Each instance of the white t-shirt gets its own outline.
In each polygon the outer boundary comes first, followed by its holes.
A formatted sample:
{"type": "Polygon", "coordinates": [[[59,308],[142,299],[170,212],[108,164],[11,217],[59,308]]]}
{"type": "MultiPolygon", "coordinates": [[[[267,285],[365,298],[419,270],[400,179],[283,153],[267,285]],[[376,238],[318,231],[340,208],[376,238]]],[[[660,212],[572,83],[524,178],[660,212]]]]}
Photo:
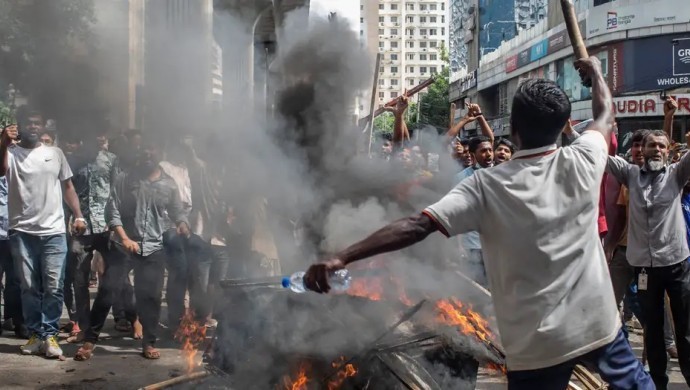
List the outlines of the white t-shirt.
{"type": "Polygon", "coordinates": [[[506,352],[508,369],[513,371],[539,369],[559,364],[613,342],[621,326],[608,270],[597,227],[599,189],[607,159],[607,147],[603,136],[597,132],[588,131],[570,146],[556,149],[556,145],[517,152],[512,160],[492,168],[479,170],[458,185],[440,201],[424,210],[451,236],[470,231],[479,231],[500,334],[506,352]]]}
{"type": "Polygon", "coordinates": [[[6,175],[8,184],[8,206],[10,225],[10,229],[41,236],[66,233],[61,182],[72,177],[72,172],[62,151],[56,147],[42,145],[34,149],[26,149],[16,145],[8,148],[8,170],[6,175]]]}

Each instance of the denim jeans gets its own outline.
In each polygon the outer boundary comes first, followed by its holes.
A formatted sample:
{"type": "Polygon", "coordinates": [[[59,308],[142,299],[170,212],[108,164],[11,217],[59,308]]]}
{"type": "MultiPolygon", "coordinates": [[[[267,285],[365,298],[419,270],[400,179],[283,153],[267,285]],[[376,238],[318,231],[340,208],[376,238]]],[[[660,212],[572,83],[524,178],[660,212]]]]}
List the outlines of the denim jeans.
{"type": "Polygon", "coordinates": [[[612,390],[655,390],[654,384],[649,374],[645,372],[643,367],[634,354],[622,331],[620,331],[613,342],[577,358],[558,365],[540,369],[520,371],[508,371],[507,375],[508,381],[508,390],[562,390],[566,389],[575,365],[580,364],[596,371],[612,390]]]}
{"type": "Polygon", "coordinates": [[[10,242],[12,255],[17,265],[16,269],[21,283],[21,297],[24,320],[30,335],[34,335],[43,340],[59,333],[59,321],[62,313],[63,303],[63,291],[67,252],[67,242],[65,234],[61,234],[46,236],[39,236],[17,231],[10,231],[10,242]]]}
{"type": "Polygon", "coordinates": [[[5,274],[5,283],[2,289],[2,295],[4,298],[4,311],[2,321],[12,320],[16,329],[23,324],[23,319],[21,303],[21,292],[20,281],[17,275],[15,264],[11,253],[9,240],[0,240],[0,280],[2,280],[2,275],[5,274]]]}

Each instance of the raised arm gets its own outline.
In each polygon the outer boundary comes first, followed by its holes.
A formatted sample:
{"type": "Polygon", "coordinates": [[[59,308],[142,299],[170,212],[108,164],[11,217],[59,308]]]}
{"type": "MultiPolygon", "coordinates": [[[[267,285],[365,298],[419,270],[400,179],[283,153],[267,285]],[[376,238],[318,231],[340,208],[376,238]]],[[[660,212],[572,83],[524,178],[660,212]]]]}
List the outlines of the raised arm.
{"type": "Polygon", "coordinates": [[[467,113],[465,115],[457,124],[451,126],[449,130],[446,134],[446,139],[448,143],[452,142],[465,125],[469,124],[477,119],[477,117],[472,115],[472,113],[470,110],[470,105],[466,104],[467,113]]]}
{"type": "Polygon", "coordinates": [[[477,104],[470,104],[470,110],[472,110],[472,116],[476,117],[481,130],[482,134],[490,139],[491,145],[494,145],[494,134],[488,122],[482,114],[480,106],[477,104]]]}
{"type": "Polygon", "coordinates": [[[385,111],[393,113],[394,117],[394,125],[392,141],[394,151],[401,149],[405,141],[410,139],[408,128],[405,122],[404,115],[408,107],[408,97],[404,94],[399,97],[395,106],[393,107],[384,107],[385,111]]]}
{"type": "Polygon", "coordinates": [[[347,264],[383,253],[405,248],[425,239],[428,235],[438,230],[438,225],[427,215],[423,213],[393,222],[375,232],[363,240],[352,245],[334,256],[328,261],[311,266],[304,278],[306,287],[313,291],[326,293],[331,289],[327,282],[328,274],[336,270],[344,268],[347,264]]]}
{"type": "Polygon", "coordinates": [[[664,119],[663,130],[667,135],[670,143],[673,143],[673,121],[675,113],[678,108],[678,104],[671,96],[667,96],[664,103],[664,119]]]}
{"type": "Polygon", "coordinates": [[[598,131],[604,136],[608,147],[610,145],[611,135],[614,120],[612,96],[604,78],[602,73],[601,64],[597,57],[589,57],[589,58],[577,60],[575,66],[583,80],[591,80],[592,88],[591,92],[592,96],[592,101],[593,121],[585,130],[598,131]]]}

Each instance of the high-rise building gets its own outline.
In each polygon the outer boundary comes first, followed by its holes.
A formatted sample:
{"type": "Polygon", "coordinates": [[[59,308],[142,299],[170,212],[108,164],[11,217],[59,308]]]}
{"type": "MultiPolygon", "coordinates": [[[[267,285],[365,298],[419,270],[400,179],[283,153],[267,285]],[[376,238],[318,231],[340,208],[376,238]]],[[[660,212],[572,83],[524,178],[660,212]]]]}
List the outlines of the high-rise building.
{"type": "Polygon", "coordinates": [[[448,49],[448,0],[360,0],[360,35],[372,53],[380,52],[382,56],[380,67],[378,94],[379,104],[397,97],[407,89],[414,87],[442,70],[446,64],[442,58],[442,47],[448,49]]]}

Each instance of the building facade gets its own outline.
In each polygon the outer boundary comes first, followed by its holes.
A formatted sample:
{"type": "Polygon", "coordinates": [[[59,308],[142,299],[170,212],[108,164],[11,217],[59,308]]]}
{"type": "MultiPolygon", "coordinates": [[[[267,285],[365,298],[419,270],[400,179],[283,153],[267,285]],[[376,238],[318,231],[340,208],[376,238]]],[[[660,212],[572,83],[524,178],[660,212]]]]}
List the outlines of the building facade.
{"type": "MultiPolygon", "coordinates": [[[[661,129],[663,122],[663,95],[675,95],[680,105],[674,125],[674,139],[685,142],[684,134],[690,130],[690,58],[690,7],[678,7],[675,0],[620,0],[612,2],[583,0],[576,3],[581,30],[590,54],[598,57],[602,63],[605,77],[613,95],[622,149],[628,148],[627,141],[634,130],[642,128],[661,129]]],[[[576,121],[592,118],[590,90],[581,85],[579,75],[573,66],[574,56],[565,27],[554,15],[532,29],[503,44],[498,50],[485,56],[480,63],[477,76],[477,100],[484,103],[484,111],[498,136],[508,136],[510,132],[509,119],[512,98],[519,83],[527,78],[546,78],[557,82],[566,92],[573,104],[572,118],[576,121]]],[[[559,1],[552,0],[551,7],[559,1]]]]}
{"type": "Polygon", "coordinates": [[[427,0],[360,0],[360,35],[374,57],[375,52],[381,53],[382,57],[379,70],[378,99],[380,104],[403,94],[405,90],[415,86],[441,71],[446,64],[441,56],[444,49],[447,54],[449,30],[448,26],[449,18],[448,0],[433,1],[427,0]]]}

